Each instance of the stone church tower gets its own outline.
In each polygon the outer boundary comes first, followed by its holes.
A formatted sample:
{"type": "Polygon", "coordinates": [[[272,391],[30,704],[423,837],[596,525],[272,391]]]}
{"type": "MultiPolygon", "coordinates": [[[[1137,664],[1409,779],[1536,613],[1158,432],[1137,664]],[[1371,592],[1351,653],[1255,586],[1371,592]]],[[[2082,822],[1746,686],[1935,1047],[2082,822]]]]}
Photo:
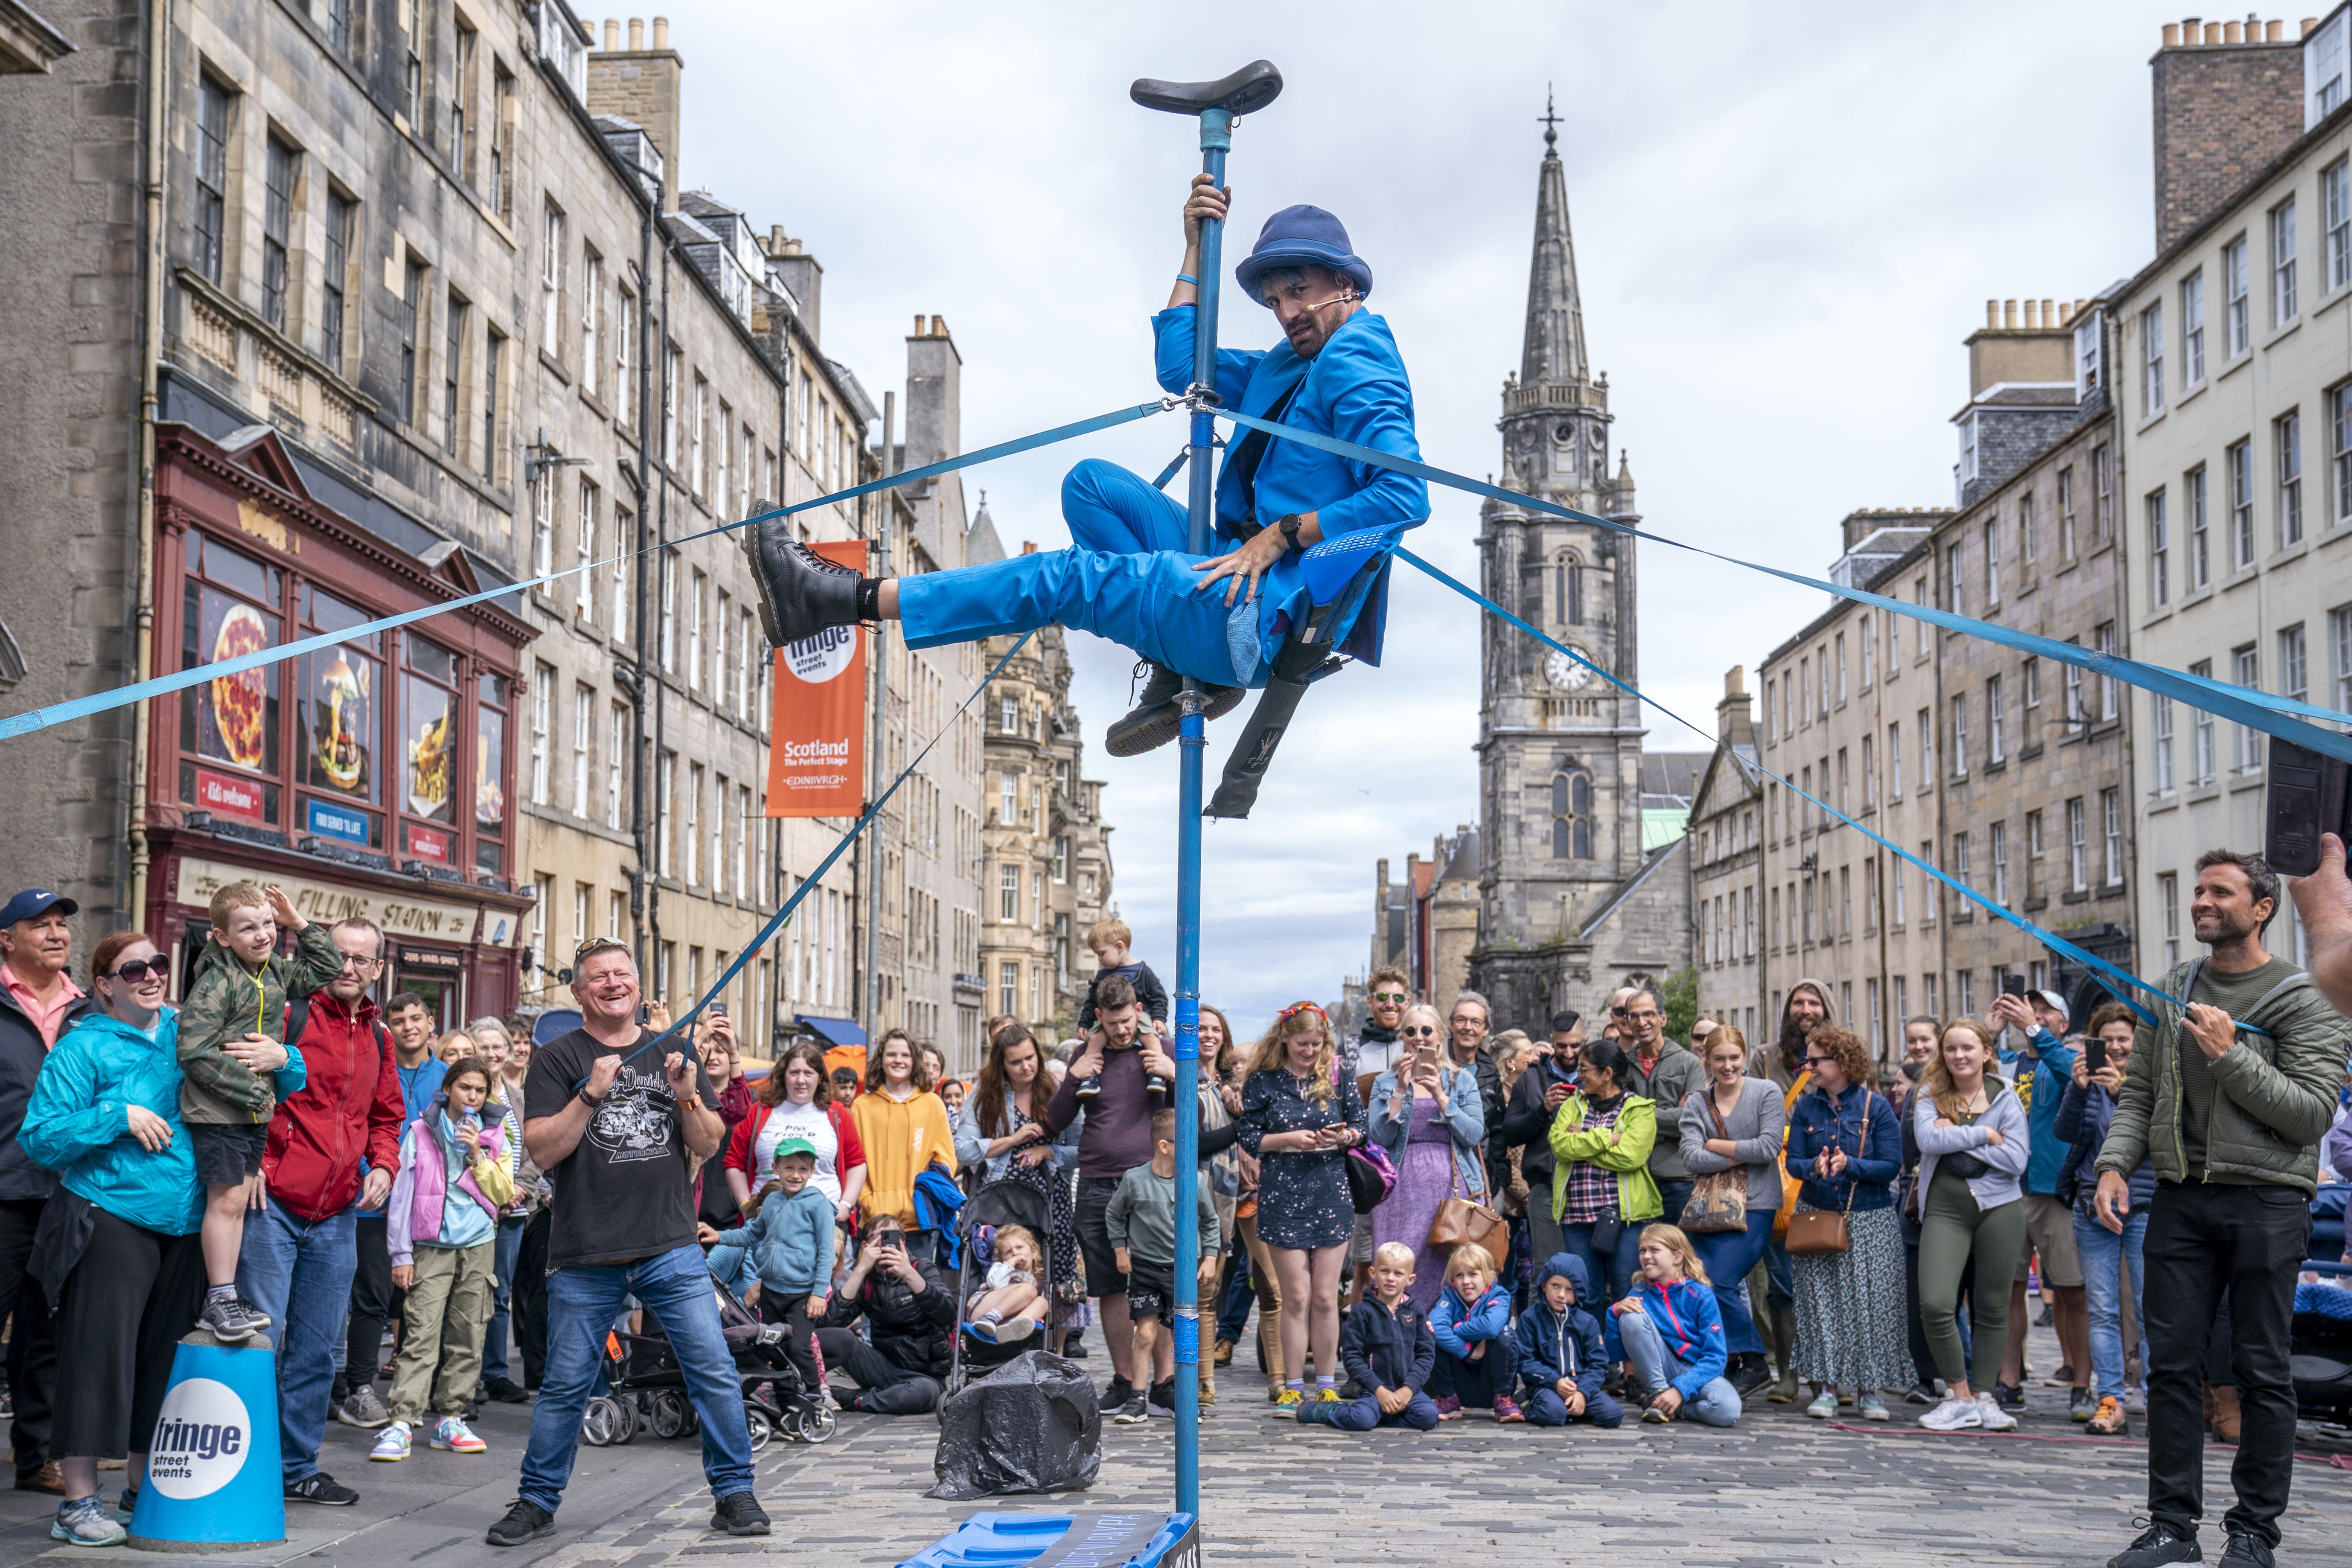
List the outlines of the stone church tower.
{"type": "MultiPolygon", "coordinates": [[[[1564,1005],[1589,1011],[1626,977],[1658,978],[1688,963],[1687,873],[1678,841],[1644,852],[1643,719],[1639,705],[1590,670],[1491,616],[1483,630],[1479,742],[1482,839],[1479,942],[1472,959],[1472,984],[1494,1001],[1496,1019],[1539,1032],[1546,1015],[1564,1005]]],[[[1502,389],[1503,481],[1506,487],[1632,525],[1639,521],[1633,479],[1622,449],[1612,475],[1608,380],[1592,374],[1586,348],[1562,164],[1556,150],[1556,119],[1547,110],[1521,367],[1502,389]]],[[[1484,504],[1480,541],[1484,592],[1629,684],[1638,680],[1635,542],[1612,531],[1492,500],[1484,504]]],[[[1662,797],[1676,786],[1655,780],[1662,797]]]]}

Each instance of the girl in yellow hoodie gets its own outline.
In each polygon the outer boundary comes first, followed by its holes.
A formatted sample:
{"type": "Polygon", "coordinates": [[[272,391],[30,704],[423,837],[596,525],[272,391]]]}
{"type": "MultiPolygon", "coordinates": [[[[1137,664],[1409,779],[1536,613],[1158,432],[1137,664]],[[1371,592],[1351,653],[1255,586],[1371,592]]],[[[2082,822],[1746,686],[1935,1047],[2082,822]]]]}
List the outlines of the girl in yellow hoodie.
{"type": "Polygon", "coordinates": [[[912,1193],[916,1177],[935,1162],[953,1175],[957,1170],[950,1118],[908,1036],[893,1030],[869,1057],[865,1080],[866,1090],[851,1107],[859,1138],[866,1147],[867,1181],[859,1201],[865,1226],[887,1215],[910,1230],[917,1228],[912,1193]]]}

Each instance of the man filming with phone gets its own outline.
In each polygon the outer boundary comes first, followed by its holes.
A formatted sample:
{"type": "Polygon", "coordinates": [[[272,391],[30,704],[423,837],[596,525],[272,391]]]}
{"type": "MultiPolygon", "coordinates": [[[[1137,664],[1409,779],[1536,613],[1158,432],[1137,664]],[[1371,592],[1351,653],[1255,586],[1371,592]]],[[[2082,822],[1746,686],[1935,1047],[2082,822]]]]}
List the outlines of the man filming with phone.
{"type": "Polygon", "coordinates": [[[2157,1176],[2145,1243],[2150,1525],[2109,1567],[2141,1568],[2204,1560],[2195,1537],[2203,1505],[2202,1408],[2206,1345],[2222,1290],[2230,1300],[2232,1363],[2243,1422],[2231,1475],[2237,1500],[2224,1517],[2226,1568],[2272,1568],[2291,1481],[2297,1415],[2287,1348],[2295,1277],[2308,1240],[2320,1142],[2336,1113],[2352,1030],[2303,970],[2264,950],[2261,938],[2280,907],[2279,879],[2262,858],[2217,848],[2199,858],[2191,911],[2196,937],[2209,951],[2167,973],[2158,996],[2140,998],[2156,1021],[2138,1026],[2112,1126],[2096,1159],[2095,1217],[2119,1234],[2132,1205],[2127,1177],[2146,1159],[2157,1176]]]}
{"type": "Polygon", "coordinates": [[[2054,1195],[2066,1149],[2054,1131],[2055,1121],[2076,1061],[2077,1050],[2064,1043],[2071,1018],[2063,997],[2052,990],[2028,992],[2022,976],[2004,975],[2003,992],[1991,1005],[1989,1020],[1996,1029],[2016,1028],[2024,1040],[2015,1066],[2016,1087],[2028,1107],[2031,1154],[2024,1179],[2025,1243],[2012,1287],[2010,1329],[1995,1397],[2005,1409],[2021,1409],[2026,1332],[2028,1321],[2025,1281],[2032,1255],[2041,1256],[2041,1281],[2055,1293],[2053,1320],[2070,1384],[2070,1415],[2084,1422],[2094,1413],[2089,1386],[2090,1366],[2084,1277],[2074,1237],[2071,1210],[2054,1195]]]}

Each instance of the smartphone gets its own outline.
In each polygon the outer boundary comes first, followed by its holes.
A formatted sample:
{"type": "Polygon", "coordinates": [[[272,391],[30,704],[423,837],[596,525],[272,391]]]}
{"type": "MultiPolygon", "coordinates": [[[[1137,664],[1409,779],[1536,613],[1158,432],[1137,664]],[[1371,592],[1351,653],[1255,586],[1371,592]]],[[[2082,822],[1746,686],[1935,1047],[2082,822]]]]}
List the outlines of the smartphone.
{"type": "Polygon", "coordinates": [[[722,1001],[711,1003],[708,1010],[713,1016],[724,1017],[728,1016],[728,1005],[722,1001]]]}
{"type": "Polygon", "coordinates": [[[2084,1050],[2087,1070],[2094,1076],[2107,1067],[2107,1055],[2106,1043],[2104,1038],[2095,1036],[2084,1040],[2084,1050]]]}
{"type": "Polygon", "coordinates": [[[2264,858],[2274,871],[2292,877],[2308,876],[2318,869],[2321,834],[2331,831],[2345,838],[2352,830],[2352,765],[2274,737],[2269,742],[2264,858]]]}
{"type": "Polygon", "coordinates": [[[640,1027],[650,1026],[652,1019],[651,1007],[649,1004],[641,1004],[636,1012],[636,1023],[640,1027]]]}
{"type": "Polygon", "coordinates": [[[1415,1051],[1417,1068],[1424,1068],[1435,1066],[1439,1060],[1438,1048],[1433,1040],[1421,1045],[1415,1051]]]}
{"type": "Polygon", "coordinates": [[[2024,976],[2013,973],[2004,973],[2001,977],[2001,994],[2022,997],[2026,994],[2026,984],[2024,976]]]}

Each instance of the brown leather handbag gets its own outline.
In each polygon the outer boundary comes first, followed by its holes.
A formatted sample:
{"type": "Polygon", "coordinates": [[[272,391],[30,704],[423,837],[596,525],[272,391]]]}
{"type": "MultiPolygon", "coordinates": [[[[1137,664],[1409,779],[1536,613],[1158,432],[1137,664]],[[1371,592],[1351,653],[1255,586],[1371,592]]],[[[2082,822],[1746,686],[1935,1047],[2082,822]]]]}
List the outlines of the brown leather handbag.
{"type": "MultiPolygon", "coordinates": [[[[1799,1211],[1790,1216],[1785,1248],[1792,1256],[1843,1254],[1852,1249],[1848,1218],[1858,1183],[1849,1181],[1845,1207],[1838,1211],[1818,1210],[1799,1211]]],[[[1868,1101],[1866,1098],[1857,1158],[1866,1155],[1869,1118],[1868,1101]]]]}
{"type": "MultiPolygon", "coordinates": [[[[1748,1188],[1747,1166],[1736,1163],[1722,1171],[1700,1176],[1679,1217],[1679,1226],[1685,1233],[1708,1234],[1740,1232],[1746,1229],[1748,1188]]],[[[1711,1089],[1702,1089],[1721,1140],[1731,1140],[1725,1119],[1715,1105],[1711,1089]]]]}
{"type": "MultiPolygon", "coordinates": [[[[1444,1255],[1464,1245],[1476,1245],[1486,1251],[1497,1272],[1506,1265],[1509,1255],[1509,1223],[1496,1211],[1474,1200],[1451,1194],[1439,1205],[1427,1236],[1429,1248],[1444,1255]]],[[[1460,1185],[1460,1168],[1456,1163],[1451,1168],[1451,1186],[1456,1190],[1460,1185]]],[[[1456,1156],[1449,1144],[1447,1152],[1450,1163],[1456,1156]]]]}

